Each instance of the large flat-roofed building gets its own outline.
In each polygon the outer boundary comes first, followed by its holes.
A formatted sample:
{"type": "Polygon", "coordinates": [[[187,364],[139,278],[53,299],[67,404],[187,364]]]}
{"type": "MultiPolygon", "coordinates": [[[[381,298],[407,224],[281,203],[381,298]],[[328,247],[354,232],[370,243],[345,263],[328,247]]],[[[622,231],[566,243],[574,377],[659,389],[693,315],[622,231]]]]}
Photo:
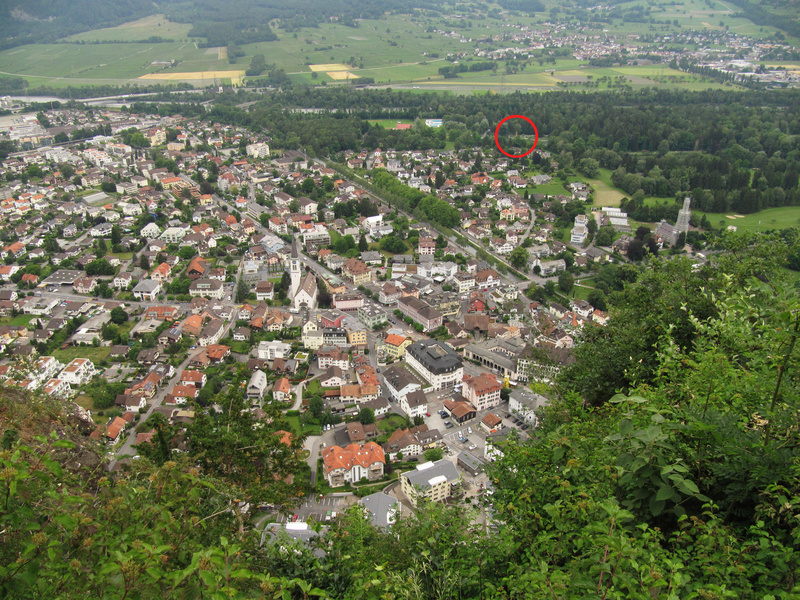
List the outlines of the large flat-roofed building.
{"type": "Polygon", "coordinates": [[[453,486],[461,480],[456,467],[451,461],[445,459],[434,462],[428,462],[418,465],[414,471],[405,472],[401,474],[401,484],[402,490],[413,506],[417,507],[420,500],[424,498],[433,501],[444,501],[452,495],[453,486]]]}
{"type": "Polygon", "coordinates": [[[435,390],[439,390],[452,387],[463,379],[463,364],[461,359],[453,349],[444,343],[434,340],[421,340],[408,346],[405,356],[406,362],[428,382],[435,390]]]}

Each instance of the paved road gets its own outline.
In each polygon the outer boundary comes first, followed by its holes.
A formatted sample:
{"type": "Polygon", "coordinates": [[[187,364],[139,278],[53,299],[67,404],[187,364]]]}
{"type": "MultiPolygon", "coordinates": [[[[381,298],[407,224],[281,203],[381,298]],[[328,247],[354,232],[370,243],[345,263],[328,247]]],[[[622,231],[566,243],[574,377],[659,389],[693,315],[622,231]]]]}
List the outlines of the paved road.
{"type": "MultiPolygon", "coordinates": [[[[163,382],[155,396],[150,400],[147,412],[140,417],[140,422],[144,422],[154,413],[157,408],[161,406],[169,390],[180,381],[181,374],[188,365],[191,359],[190,355],[176,368],[174,376],[168,382],[163,382]]],[[[128,456],[132,456],[136,454],[136,450],[132,447],[136,439],[136,435],[135,427],[129,431],[127,439],[115,450],[115,457],[109,464],[108,469],[112,470],[118,461],[123,458],[128,456]]]]}

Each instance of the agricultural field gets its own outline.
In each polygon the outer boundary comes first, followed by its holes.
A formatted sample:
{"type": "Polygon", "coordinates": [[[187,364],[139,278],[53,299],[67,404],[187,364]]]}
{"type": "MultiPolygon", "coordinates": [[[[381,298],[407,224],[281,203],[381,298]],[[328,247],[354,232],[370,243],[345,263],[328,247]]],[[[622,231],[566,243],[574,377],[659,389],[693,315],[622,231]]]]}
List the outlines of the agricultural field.
{"type": "Polygon", "coordinates": [[[207,49],[199,49],[191,42],[172,43],[118,44],[66,44],[28,45],[0,52],[0,72],[17,75],[26,79],[32,88],[38,85],[57,87],[90,83],[107,84],[135,83],[138,77],[163,71],[167,65],[178,63],[169,70],[208,71],[230,69],[228,62],[219,60],[216,51],[208,54],[207,49]]]}
{"type": "Polygon", "coordinates": [[[111,41],[128,42],[146,41],[154,36],[173,41],[184,40],[188,41],[188,35],[192,25],[171,22],[162,14],[150,16],[115,27],[105,28],[77,34],[63,39],[68,42],[107,42],[111,41]]]}
{"type": "MultiPolygon", "coordinates": [[[[229,63],[225,48],[204,48],[188,36],[191,25],[171,22],[163,15],[154,15],[117,26],[74,35],[57,44],[26,45],[0,52],[0,74],[22,75],[31,87],[97,84],[141,84],[186,81],[198,86],[225,84],[241,85],[243,74],[255,54],[264,54],[267,63],[284,70],[295,82],[306,84],[344,84],[352,78],[371,77],[376,83],[422,90],[446,90],[459,93],[563,90],[612,90],[624,86],[638,87],[654,86],[692,90],[726,87],[719,83],[659,65],[594,68],[572,57],[555,57],[555,63],[532,59],[519,73],[498,61],[496,70],[461,73],[457,79],[445,79],[438,73],[449,55],[464,53],[468,62],[478,41],[491,37],[498,40],[520,26],[537,26],[568,10],[553,0],[546,0],[548,12],[530,16],[514,12],[505,13],[499,18],[461,3],[452,16],[423,10],[413,15],[387,15],[382,20],[360,20],[356,28],[330,22],[298,31],[287,31],[273,24],[279,40],[242,45],[245,56],[229,63]]],[[[678,33],[688,28],[712,30],[723,28],[757,37],[772,35],[773,28],[756,26],[746,19],[732,17],[735,8],[722,2],[691,0],[680,5],[645,2],[652,18],[663,21],[658,24],[628,23],[616,18],[607,30],[618,35],[678,33]]],[[[614,6],[627,10],[641,3],[630,2],[614,6]]],[[[567,27],[562,34],[577,33],[567,27]]]]}

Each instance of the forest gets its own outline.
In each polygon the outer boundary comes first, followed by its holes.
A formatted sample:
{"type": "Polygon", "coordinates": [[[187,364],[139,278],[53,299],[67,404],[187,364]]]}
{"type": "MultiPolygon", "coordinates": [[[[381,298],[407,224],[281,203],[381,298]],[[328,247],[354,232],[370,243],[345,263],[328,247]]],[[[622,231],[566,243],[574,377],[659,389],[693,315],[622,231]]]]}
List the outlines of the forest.
{"type": "MultiPolygon", "coordinates": [[[[552,153],[562,168],[594,178],[601,167],[612,171],[612,183],[629,195],[628,210],[646,218],[650,210],[641,203],[645,197],[680,198],[691,194],[693,207],[702,211],[752,213],[765,208],[800,204],[800,137],[800,104],[797,91],[695,92],[654,90],[614,93],[553,92],[537,95],[518,93],[504,95],[460,96],[380,90],[361,90],[343,87],[335,89],[301,88],[263,94],[244,91],[224,97],[206,113],[209,119],[245,126],[268,133],[279,147],[302,148],[317,156],[333,156],[343,151],[377,147],[405,150],[444,149],[450,141],[456,150],[477,147],[494,151],[493,127],[509,114],[523,114],[534,120],[543,139],[538,147],[552,153]],[[367,119],[416,119],[413,129],[404,131],[389,130],[367,123],[367,119]],[[249,112],[234,106],[245,99],[261,99],[249,112]],[[444,126],[435,130],[424,125],[426,118],[443,118],[444,126]],[[292,111],[296,108],[316,108],[330,111],[307,115],[292,111]]],[[[516,118],[500,134],[503,148],[529,149],[532,127],[516,118]]],[[[194,116],[203,110],[197,104],[132,104],[130,111],[147,111],[194,116]]],[[[517,162],[524,167],[530,165],[531,157],[517,162]]],[[[664,216],[649,215],[674,219],[674,209],[664,216]]]]}
{"type": "Polygon", "coordinates": [[[429,504],[385,530],[376,529],[357,505],[309,545],[284,539],[262,545],[243,503],[278,502],[290,513],[292,488],[281,466],[301,444],[299,436],[276,457],[279,421],[253,429],[234,394],[217,400],[224,413],[202,413],[184,441],[189,453],[172,453],[173,433],[162,423],[151,449],[123,470],[107,474],[101,454],[59,402],[6,387],[0,390],[0,596],[12,598],[143,598],[420,599],[605,598],[653,600],[685,598],[792,599],[800,594],[800,467],[796,417],[800,399],[800,308],[796,286],[785,279],[785,256],[798,239],[728,234],[716,239],[711,262],[698,271],[687,258],[655,259],[646,266],[629,265],[607,275],[610,323],[578,340],[575,367],[563,371],[530,441],[512,437],[499,446],[504,456],[488,467],[492,492],[463,505],[429,504]],[[490,507],[491,527],[474,521],[476,510],[490,507]]]}
{"type": "Polygon", "coordinates": [[[224,46],[230,43],[243,44],[277,39],[268,24],[278,18],[284,30],[293,31],[303,27],[315,27],[333,17],[356,28],[358,18],[380,19],[386,12],[410,13],[419,8],[439,9],[437,4],[424,0],[402,0],[391,2],[384,0],[335,0],[324,2],[317,0],[294,0],[290,3],[273,0],[232,0],[222,3],[209,0],[164,0],[156,4],[145,0],[126,0],[122,2],[109,2],[105,0],[28,0],[19,3],[7,2],[0,5],[0,49],[33,43],[50,43],[75,33],[117,25],[153,14],[164,13],[174,22],[193,24],[190,37],[205,38],[204,46],[224,46]]]}

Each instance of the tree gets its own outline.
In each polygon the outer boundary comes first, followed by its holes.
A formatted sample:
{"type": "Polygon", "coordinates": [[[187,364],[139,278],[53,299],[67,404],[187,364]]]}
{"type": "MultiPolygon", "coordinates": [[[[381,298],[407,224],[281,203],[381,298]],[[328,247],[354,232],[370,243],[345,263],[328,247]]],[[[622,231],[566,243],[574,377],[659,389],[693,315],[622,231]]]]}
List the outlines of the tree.
{"type": "Polygon", "coordinates": [[[139,264],[140,268],[144,270],[145,271],[149,271],[150,266],[150,262],[148,256],[143,253],[140,257],[139,264]]]}
{"type": "Polygon", "coordinates": [[[566,271],[562,271],[559,275],[558,280],[558,286],[561,291],[566,294],[569,294],[572,290],[574,286],[574,277],[570,272],[566,271]]]}
{"type": "Polygon", "coordinates": [[[526,269],[529,256],[528,252],[524,247],[519,246],[512,251],[509,255],[509,261],[513,267],[519,270],[523,270],[526,269]]]}
{"type": "Polygon", "coordinates": [[[381,249],[394,254],[399,254],[405,252],[407,249],[405,242],[394,235],[390,235],[382,238],[380,244],[381,249]]]}
{"type": "Polygon", "coordinates": [[[359,412],[355,419],[363,425],[373,424],[375,421],[374,411],[370,408],[364,406],[359,412]]]}
{"type": "Polygon", "coordinates": [[[615,233],[613,227],[609,226],[604,226],[599,229],[596,235],[595,240],[595,244],[598,246],[609,246],[612,244],[615,233]]]}
{"type": "Polygon", "coordinates": [[[443,459],[443,450],[440,448],[432,448],[424,451],[424,457],[425,461],[434,462],[443,459]]]}
{"type": "Polygon", "coordinates": [[[607,301],[605,293],[602,290],[596,289],[590,291],[588,295],[587,300],[595,309],[603,311],[607,311],[607,301]]]}
{"type": "Polygon", "coordinates": [[[368,245],[365,234],[363,232],[360,236],[358,244],[358,248],[360,252],[363,252],[368,250],[368,245]]]}
{"type": "Polygon", "coordinates": [[[643,241],[639,238],[635,238],[629,242],[628,247],[626,253],[628,259],[634,262],[639,262],[644,258],[645,252],[645,245],[643,241]]]}
{"type": "Polygon", "coordinates": [[[92,276],[102,275],[109,276],[115,274],[116,270],[105,258],[98,258],[87,264],[85,268],[87,275],[92,276]]]}
{"type": "Polygon", "coordinates": [[[318,395],[314,395],[309,399],[309,403],[308,408],[311,413],[315,418],[319,418],[322,414],[324,410],[324,403],[322,398],[318,395]]]}
{"type": "Polygon", "coordinates": [[[243,278],[240,278],[237,284],[236,291],[236,296],[235,298],[237,303],[241,303],[245,301],[250,292],[250,286],[245,282],[243,278]]]}
{"type": "Polygon", "coordinates": [[[118,306],[112,309],[110,313],[111,320],[113,323],[118,325],[128,321],[129,317],[127,312],[122,308],[118,306]]]}

